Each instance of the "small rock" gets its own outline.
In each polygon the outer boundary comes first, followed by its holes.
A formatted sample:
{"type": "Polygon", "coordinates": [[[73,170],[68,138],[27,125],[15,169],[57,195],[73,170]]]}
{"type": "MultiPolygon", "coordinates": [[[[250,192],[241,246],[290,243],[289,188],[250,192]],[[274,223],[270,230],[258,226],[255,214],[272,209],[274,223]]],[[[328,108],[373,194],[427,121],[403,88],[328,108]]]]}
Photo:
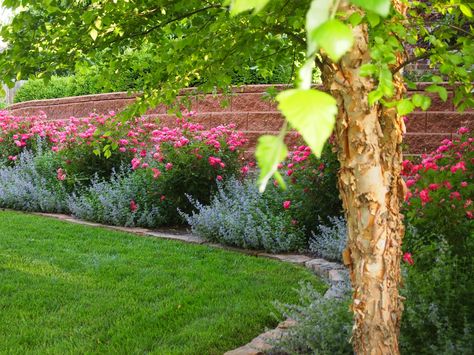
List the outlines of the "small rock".
{"type": "Polygon", "coordinates": [[[274,329],[266,332],[260,335],[255,339],[260,338],[266,342],[269,340],[280,339],[283,334],[282,329],[281,329],[277,327],[277,328],[274,329]]]}
{"type": "Polygon", "coordinates": [[[345,279],[343,274],[341,270],[335,269],[331,269],[333,270],[329,270],[329,280],[332,282],[343,282],[345,279]]]}
{"type": "Polygon", "coordinates": [[[70,222],[81,225],[97,227],[101,227],[103,225],[96,223],[83,221],[83,220],[76,219],[70,218],[66,218],[62,219],[62,218],[60,219],[69,222],[70,222]]]}
{"type": "Polygon", "coordinates": [[[304,264],[311,259],[310,257],[303,255],[286,255],[283,261],[289,262],[297,264],[304,264]]]}
{"type": "Polygon", "coordinates": [[[283,329],[287,329],[296,325],[296,321],[292,319],[288,319],[282,322],[278,325],[278,328],[283,329]]]}
{"type": "Polygon", "coordinates": [[[104,225],[104,227],[114,230],[115,230],[128,233],[143,235],[150,231],[149,230],[142,228],[131,227],[113,226],[104,225]]]}
{"type": "Polygon", "coordinates": [[[324,298],[335,298],[339,299],[343,298],[344,294],[344,292],[342,288],[338,287],[335,284],[328,289],[324,295],[324,298]]]}
{"type": "Polygon", "coordinates": [[[263,337],[263,333],[262,335],[254,339],[248,344],[247,345],[251,348],[255,349],[255,350],[263,352],[269,350],[273,348],[273,346],[268,343],[266,338],[263,337]]]}
{"type": "Polygon", "coordinates": [[[263,253],[259,253],[258,256],[282,261],[287,262],[298,264],[304,264],[310,260],[311,260],[311,258],[307,256],[303,255],[293,254],[277,254],[263,253]]]}
{"type": "Polygon", "coordinates": [[[199,237],[191,235],[185,234],[187,235],[168,234],[156,232],[152,232],[148,231],[143,234],[150,236],[166,239],[173,240],[183,241],[188,243],[201,244],[205,243],[205,240],[199,237]]]}
{"type": "Polygon", "coordinates": [[[264,352],[254,349],[247,345],[245,345],[241,347],[224,353],[224,355],[262,355],[263,353],[264,352]]]}
{"type": "Polygon", "coordinates": [[[220,244],[210,243],[204,243],[210,247],[225,250],[230,251],[237,252],[253,256],[257,256],[258,252],[258,251],[255,250],[245,249],[234,247],[224,245],[220,244]]]}

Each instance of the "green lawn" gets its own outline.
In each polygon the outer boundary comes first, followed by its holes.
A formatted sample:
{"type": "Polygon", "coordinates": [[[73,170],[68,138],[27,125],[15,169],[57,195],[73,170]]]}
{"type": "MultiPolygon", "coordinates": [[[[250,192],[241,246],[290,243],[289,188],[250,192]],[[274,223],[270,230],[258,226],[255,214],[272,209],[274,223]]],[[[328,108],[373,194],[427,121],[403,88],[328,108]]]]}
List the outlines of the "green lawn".
{"type": "Polygon", "coordinates": [[[219,354],[244,344],[268,327],[273,327],[278,322],[272,315],[272,301],[296,302],[296,289],[301,280],[316,283],[315,277],[303,268],[279,262],[201,246],[148,238],[97,228],[71,224],[48,218],[6,211],[0,213],[0,353],[37,354],[75,354],[90,353],[131,354],[219,354]]]}

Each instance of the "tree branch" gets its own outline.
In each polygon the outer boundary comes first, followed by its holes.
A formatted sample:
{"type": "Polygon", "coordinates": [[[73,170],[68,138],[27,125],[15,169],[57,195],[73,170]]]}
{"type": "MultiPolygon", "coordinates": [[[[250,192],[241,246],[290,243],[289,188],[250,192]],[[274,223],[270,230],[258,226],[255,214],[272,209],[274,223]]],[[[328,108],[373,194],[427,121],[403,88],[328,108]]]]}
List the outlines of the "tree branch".
{"type": "MultiPolygon", "coordinates": [[[[206,11],[210,9],[216,8],[226,8],[219,5],[213,4],[215,5],[210,5],[173,18],[161,23],[146,30],[145,31],[133,33],[127,36],[122,37],[118,37],[107,42],[107,47],[114,43],[123,41],[123,40],[141,36],[145,36],[155,30],[163,27],[174,22],[179,21],[192,16],[198,13],[206,11]]],[[[96,45],[92,48],[98,48],[98,45],[96,45]]]]}
{"type": "Polygon", "coordinates": [[[132,34],[127,38],[132,38],[138,36],[145,36],[153,31],[157,29],[165,26],[169,24],[183,19],[188,18],[198,13],[206,11],[213,8],[224,8],[220,5],[209,5],[209,6],[195,10],[185,14],[176,17],[164,22],[152,27],[145,31],[138,33],[132,34]]]}
{"type": "Polygon", "coordinates": [[[283,34],[283,33],[287,35],[293,39],[305,48],[306,48],[306,41],[301,37],[292,32],[287,30],[287,29],[280,25],[274,25],[270,28],[272,28],[276,30],[280,33],[283,34]]]}
{"type": "MultiPolygon", "coordinates": [[[[421,55],[409,58],[398,66],[392,70],[392,75],[396,73],[407,65],[418,61],[423,59],[427,59],[433,54],[435,53],[428,51],[421,55]]],[[[448,47],[447,50],[448,51],[459,49],[461,46],[460,42],[458,44],[448,47]]]]}

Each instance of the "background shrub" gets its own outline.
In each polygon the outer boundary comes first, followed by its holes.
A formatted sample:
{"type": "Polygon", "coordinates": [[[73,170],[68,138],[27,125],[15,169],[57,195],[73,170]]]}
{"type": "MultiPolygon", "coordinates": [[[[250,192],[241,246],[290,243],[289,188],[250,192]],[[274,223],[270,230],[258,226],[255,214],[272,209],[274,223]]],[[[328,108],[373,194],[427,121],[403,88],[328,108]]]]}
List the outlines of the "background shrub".
{"type": "Polygon", "coordinates": [[[68,76],[62,77],[54,76],[47,82],[42,79],[30,79],[23,84],[17,91],[14,98],[15,103],[32,100],[36,100],[74,96],[74,76],[68,76]]]}
{"type": "MultiPolygon", "coordinates": [[[[117,62],[104,62],[101,54],[99,53],[92,64],[88,63],[77,67],[73,73],[65,73],[61,76],[53,76],[48,82],[41,79],[30,79],[20,87],[14,98],[14,103],[33,100],[59,98],[63,97],[114,92],[142,90],[147,87],[146,76],[152,69],[153,61],[157,61],[155,49],[145,45],[141,50],[132,51],[128,50],[120,55],[117,62]],[[120,75],[116,75],[117,66],[120,66],[120,75]]],[[[259,70],[258,66],[246,66],[230,74],[231,84],[236,85],[263,84],[283,84],[292,82],[292,70],[291,62],[284,64],[278,64],[271,70],[259,70]]],[[[192,86],[203,84],[197,80],[189,84],[192,86]]]]}

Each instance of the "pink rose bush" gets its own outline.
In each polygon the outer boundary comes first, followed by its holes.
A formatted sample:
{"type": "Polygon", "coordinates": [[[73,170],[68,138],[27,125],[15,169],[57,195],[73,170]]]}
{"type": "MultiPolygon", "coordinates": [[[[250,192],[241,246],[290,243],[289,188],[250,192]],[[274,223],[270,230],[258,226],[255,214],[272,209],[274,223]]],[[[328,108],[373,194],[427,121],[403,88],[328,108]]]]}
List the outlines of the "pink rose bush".
{"type": "Polygon", "coordinates": [[[416,353],[425,350],[418,345],[423,343],[423,339],[430,339],[429,346],[432,353],[469,353],[474,344],[470,330],[474,324],[472,295],[474,291],[472,276],[474,269],[474,226],[472,212],[474,165],[474,149],[472,132],[462,126],[452,138],[443,140],[438,148],[416,160],[403,162],[403,174],[408,186],[404,211],[407,228],[402,247],[403,283],[401,295],[406,299],[404,317],[401,330],[401,344],[405,343],[405,353],[416,353]]]}
{"type": "MultiPolygon", "coordinates": [[[[337,188],[337,174],[339,167],[336,155],[332,150],[333,148],[332,144],[327,144],[320,160],[311,151],[309,147],[304,145],[294,146],[292,151],[288,155],[287,159],[278,167],[281,174],[286,180],[288,187],[287,191],[282,192],[283,201],[289,201],[292,207],[290,211],[293,217],[294,224],[298,224],[305,227],[309,231],[314,231],[318,229],[320,223],[327,224],[332,224],[330,217],[342,216],[342,207],[337,188]]],[[[274,181],[275,187],[278,183],[274,181]]]]}
{"type": "Polygon", "coordinates": [[[474,198],[474,138],[466,127],[461,127],[453,139],[444,139],[436,150],[428,154],[422,155],[421,160],[417,162],[405,160],[402,167],[402,174],[405,178],[408,189],[406,196],[406,205],[405,212],[411,225],[416,228],[420,236],[419,238],[407,238],[405,244],[409,244],[409,250],[414,250],[429,242],[429,238],[436,236],[443,236],[454,248],[461,248],[470,234],[474,227],[473,213],[474,209],[472,202],[474,198]]]}
{"type": "MultiPolygon", "coordinates": [[[[122,186],[126,182],[132,184],[132,180],[141,185],[140,189],[130,189],[122,193],[128,199],[120,204],[127,213],[133,212],[138,218],[142,209],[152,209],[158,204],[165,215],[161,220],[165,223],[179,223],[176,207],[189,211],[190,206],[185,196],[186,192],[207,203],[216,185],[216,180],[224,180],[230,176],[238,174],[241,167],[240,160],[240,149],[247,141],[241,132],[236,131],[233,124],[204,129],[202,125],[190,122],[189,115],[182,118],[177,118],[173,127],[164,127],[155,119],[139,117],[124,122],[112,112],[106,115],[91,114],[88,118],[72,118],[61,120],[48,120],[44,114],[26,119],[10,115],[7,111],[0,111],[0,164],[4,166],[14,166],[19,156],[26,151],[46,153],[56,160],[53,172],[58,182],[65,184],[78,200],[80,193],[93,194],[98,192],[87,189],[92,185],[106,182],[122,186]],[[134,201],[133,208],[129,201],[134,201]]],[[[100,206],[100,198],[89,196],[90,208],[98,211],[112,206],[100,206]]],[[[135,225],[137,221],[127,221],[128,225],[135,225]]]]}

